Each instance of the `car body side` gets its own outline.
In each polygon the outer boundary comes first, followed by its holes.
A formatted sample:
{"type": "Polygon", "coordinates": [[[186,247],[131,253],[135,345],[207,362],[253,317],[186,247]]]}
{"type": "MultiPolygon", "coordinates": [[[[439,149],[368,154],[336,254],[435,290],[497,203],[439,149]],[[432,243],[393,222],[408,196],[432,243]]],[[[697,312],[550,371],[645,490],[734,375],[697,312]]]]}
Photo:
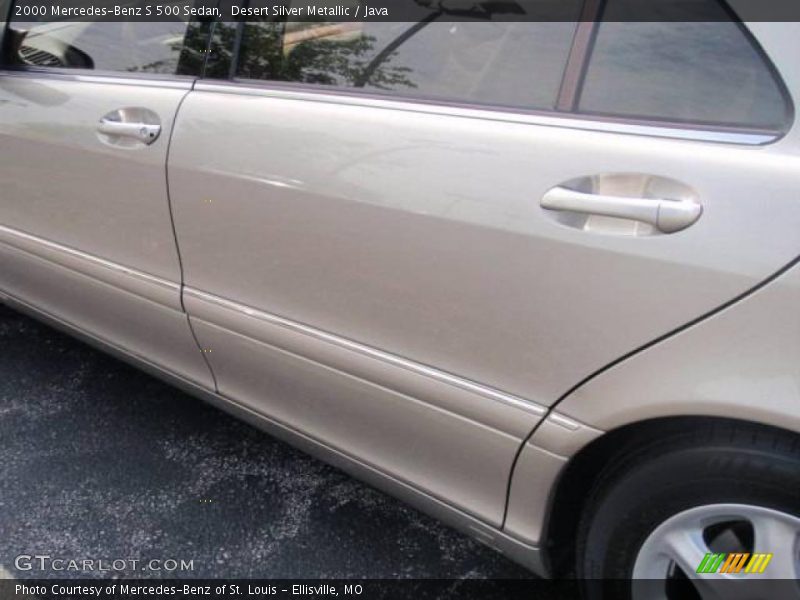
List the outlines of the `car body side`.
{"type": "MultiPolygon", "coordinates": [[[[603,362],[575,345],[593,331],[525,357],[507,349],[493,356],[465,333],[452,348],[439,343],[472,317],[450,318],[451,331],[435,332],[437,313],[412,301],[403,321],[377,309],[407,293],[386,276],[377,295],[357,307],[361,321],[329,321],[318,328],[308,324],[326,303],[346,313],[348,301],[357,301],[358,270],[341,261],[340,282],[325,288],[337,271],[319,271],[317,279],[303,278],[282,297],[248,275],[271,266],[279,282],[293,269],[291,252],[225,256],[225,240],[265,234],[227,217],[245,214],[242,203],[225,213],[226,198],[205,176],[223,172],[232,197],[251,198],[256,184],[283,190],[299,184],[283,171],[273,178],[256,161],[235,166],[206,159],[196,141],[215,132],[203,126],[215,116],[198,103],[237,101],[242,112],[256,111],[261,91],[235,97],[228,87],[213,83],[176,88],[168,102],[181,107],[175,124],[165,124],[173,146],[159,158],[137,161],[135,174],[95,193],[94,200],[135,189],[137,178],[155,176],[161,160],[167,166],[182,272],[174,248],[159,248],[160,240],[171,239],[166,198],[160,205],[160,224],[139,224],[162,233],[143,247],[118,246],[113,257],[102,246],[106,231],[96,222],[86,236],[99,242],[94,248],[77,250],[69,239],[29,234],[24,226],[0,226],[0,299],[66,328],[447,521],[538,572],[547,573],[546,525],[561,478],[570,462],[611,431],[670,417],[733,417],[800,432],[800,316],[797,311],[800,271],[792,266],[800,249],[797,197],[786,199],[787,172],[800,173],[800,132],[796,126],[779,141],[741,155],[713,143],[694,151],[692,141],[660,141],[658,153],[675,165],[681,151],[710,154],[710,160],[754,167],[768,190],[780,196],[773,219],[782,224],[780,239],[750,239],[751,261],[735,253],[738,240],[716,240],[704,259],[722,274],[726,251],[742,262],[717,278],[719,288],[701,286],[704,270],[664,276],[659,285],[674,284],[687,295],[672,292],[675,305],[663,314],[626,314],[614,324],[611,292],[593,317],[612,329],[635,317],[635,335],[617,335],[603,362]],[[405,323],[415,323],[421,336],[430,336],[425,355],[383,351],[383,347],[413,346],[414,337],[399,339],[405,323]],[[298,297],[307,311],[294,319],[283,317],[298,297]],[[359,342],[371,322],[385,338],[359,342]],[[222,231],[220,246],[203,255],[202,246],[222,231]],[[133,269],[130,264],[144,253],[155,261],[133,269]],[[239,274],[223,271],[230,262],[244,264],[239,274]],[[784,177],[770,189],[769,174],[779,170],[784,177]],[[259,301],[268,290],[276,304],[264,306],[259,301]],[[192,215],[224,205],[213,217],[192,215]],[[539,364],[526,372],[526,361],[539,364]]],[[[796,101],[800,83],[800,37],[790,24],[751,24],[796,101]]],[[[392,116],[386,101],[358,113],[377,128],[382,117],[420,135],[438,117],[434,113],[392,116]]],[[[569,130],[569,144],[601,147],[607,140],[633,156],[646,138],[569,130]]],[[[33,75],[6,75],[20,96],[33,103],[58,102],[33,75]]],[[[64,76],[56,91],[67,94],[71,86],[97,85],[99,93],[124,95],[142,82],[119,80],[111,92],[102,78],[64,76]]],[[[485,113],[466,110],[450,122],[479,147],[484,132],[477,118],[485,113]]],[[[481,297],[480,280],[469,286],[456,271],[452,282],[476,308],[490,314],[491,297],[481,297]]],[[[317,102],[290,90],[277,92],[276,105],[288,121],[297,103],[317,102]]],[[[508,323],[500,314],[479,317],[490,348],[503,346],[502,331],[491,331],[492,323],[508,323]]],[[[347,114],[347,103],[322,98],[306,116],[347,114]]],[[[359,251],[341,240],[364,232],[339,230],[332,247],[347,259],[359,251]]],[[[399,259],[391,264],[417,286],[428,274],[399,259]]],[[[509,125],[505,140],[509,151],[522,151],[527,141],[509,125]]],[[[286,203],[283,226],[312,227],[286,203]]],[[[380,165],[368,151],[382,149],[365,135],[360,139],[369,167],[380,165]]],[[[437,248],[420,225],[420,237],[407,239],[435,253],[437,248]]],[[[654,306],[662,289],[639,291],[636,299],[654,306]]],[[[547,318],[540,332],[557,340],[559,323],[547,318]]],[[[396,148],[411,138],[398,129],[385,132],[396,148]]],[[[380,206],[372,223],[360,213],[361,225],[381,233],[380,206]]],[[[37,185],[31,165],[18,166],[28,188],[37,185]]],[[[481,264],[476,249],[460,248],[465,263],[481,264]]],[[[121,168],[109,152],[99,152],[99,165],[121,168]]],[[[561,308],[557,289],[545,305],[554,316],[561,308]]],[[[565,131],[556,125],[542,128],[543,140],[565,131]]],[[[444,285],[436,310],[445,311],[450,298],[444,285]]],[[[29,122],[20,127],[33,145],[38,142],[29,122]]],[[[348,214],[341,213],[324,222],[342,225],[348,214]]],[[[320,140],[321,151],[335,149],[336,141],[320,140]]],[[[464,213],[462,221],[487,218],[479,213],[464,213]]],[[[454,232],[453,245],[471,239],[454,232]]],[[[760,184],[755,175],[747,185],[755,192],[760,184]]],[[[402,191],[404,172],[392,183],[402,191]]],[[[521,310],[524,300],[502,306],[521,310]]],[[[493,265],[487,260],[481,273],[491,273],[493,265]]],[[[501,231],[508,223],[491,223],[490,227],[501,231]]],[[[349,188],[368,196],[376,190],[349,188]]],[[[65,193],[61,183],[51,193],[65,193]]],[[[485,192],[499,181],[489,179],[485,192]]]]}

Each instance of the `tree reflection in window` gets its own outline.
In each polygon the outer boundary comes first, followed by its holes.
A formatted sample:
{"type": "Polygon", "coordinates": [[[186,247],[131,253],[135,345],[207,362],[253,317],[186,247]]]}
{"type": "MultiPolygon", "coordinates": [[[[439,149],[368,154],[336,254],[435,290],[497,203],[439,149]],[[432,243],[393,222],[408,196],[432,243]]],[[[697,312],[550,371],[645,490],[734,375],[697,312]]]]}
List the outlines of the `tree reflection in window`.
{"type": "Polygon", "coordinates": [[[308,22],[265,20],[241,23],[237,78],[323,85],[417,98],[552,110],[557,96],[575,28],[575,18],[582,4],[577,0],[518,0],[522,3],[489,0],[457,10],[452,7],[456,2],[437,2],[423,8],[417,0],[418,20],[405,22],[308,22]],[[535,22],[506,20],[506,13],[524,16],[536,14],[535,9],[555,6],[564,13],[561,21],[535,22]]]}
{"type": "Polygon", "coordinates": [[[379,64],[375,64],[377,39],[373,36],[364,34],[360,23],[298,23],[254,22],[246,25],[240,56],[239,77],[347,87],[362,87],[366,84],[381,90],[393,90],[399,87],[412,88],[417,87],[410,78],[411,68],[392,64],[395,55],[383,56],[379,64]]]}

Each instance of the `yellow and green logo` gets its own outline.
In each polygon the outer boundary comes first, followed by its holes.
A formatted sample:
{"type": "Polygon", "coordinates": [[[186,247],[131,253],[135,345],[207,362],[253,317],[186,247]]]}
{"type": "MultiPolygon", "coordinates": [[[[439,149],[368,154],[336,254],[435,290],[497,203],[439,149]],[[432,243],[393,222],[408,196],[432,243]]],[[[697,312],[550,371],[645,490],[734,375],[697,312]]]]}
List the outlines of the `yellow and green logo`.
{"type": "Polygon", "coordinates": [[[701,574],[715,573],[728,574],[762,574],[773,557],[773,553],[707,553],[697,567],[696,573],[701,574]]]}

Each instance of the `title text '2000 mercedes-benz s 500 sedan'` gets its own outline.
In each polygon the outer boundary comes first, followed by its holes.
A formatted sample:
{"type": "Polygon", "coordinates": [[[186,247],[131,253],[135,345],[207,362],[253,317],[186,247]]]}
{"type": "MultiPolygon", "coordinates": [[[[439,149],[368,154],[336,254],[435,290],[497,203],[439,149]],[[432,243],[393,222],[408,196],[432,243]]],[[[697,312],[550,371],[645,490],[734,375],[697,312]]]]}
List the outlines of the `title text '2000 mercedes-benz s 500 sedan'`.
{"type": "Polygon", "coordinates": [[[774,580],[788,598],[800,573],[800,210],[800,131],[793,111],[800,95],[800,26],[795,22],[739,21],[740,2],[656,0],[662,20],[625,20],[626,0],[442,1],[402,0],[411,21],[290,19],[248,10],[248,2],[220,1],[218,19],[171,13],[159,20],[88,20],[27,14],[4,2],[0,94],[0,300],[86,339],[427,511],[543,575],[579,577],[595,597],[659,599],[737,597],[714,586],[774,580]],[[558,17],[536,20],[538,10],[558,17]]]}

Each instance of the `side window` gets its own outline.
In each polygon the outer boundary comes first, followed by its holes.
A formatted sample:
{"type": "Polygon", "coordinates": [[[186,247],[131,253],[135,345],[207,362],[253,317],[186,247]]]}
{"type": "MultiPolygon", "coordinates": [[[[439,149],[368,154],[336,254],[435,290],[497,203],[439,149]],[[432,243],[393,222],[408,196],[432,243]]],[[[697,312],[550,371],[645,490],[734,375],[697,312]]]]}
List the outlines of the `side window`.
{"type": "Polygon", "coordinates": [[[602,115],[782,130],[790,116],[790,109],[769,61],[745,29],[737,23],[732,22],[716,0],[703,0],[687,3],[653,0],[664,22],[617,22],[620,14],[630,15],[635,0],[609,0],[595,40],[578,105],[579,112],[602,115]],[[690,9],[701,13],[679,13],[690,9]]]}
{"type": "Polygon", "coordinates": [[[367,93],[409,96],[417,98],[538,109],[552,109],[555,104],[581,4],[579,0],[529,0],[512,4],[533,15],[545,6],[551,13],[557,1],[564,18],[559,22],[501,22],[508,15],[487,13],[493,6],[502,8],[510,3],[475,3],[473,19],[469,11],[459,10],[457,20],[449,20],[445,3],[435,3],[438,9],[420,9],[419,22],[297,22],[247,21],[243,34],[237,77],[333,86],[362,90],[367,93]]]}
{"type": "MultiPolygon", "coordinates": [[[[187,35],[198,29],[191,28],[189,22],[176,15],[159,22],[140,22],[84,21],[67,18],[60,20],[14,20],[10,22],[5,43],[4,64],[15,66],[25,66],[90,69],[131,73],[178,74],[186,70],[182,65],[189,57],[185,55],[187,35]]],[[[137,0],[128,4],[134,6],[147,3],[137,0]]]]}

